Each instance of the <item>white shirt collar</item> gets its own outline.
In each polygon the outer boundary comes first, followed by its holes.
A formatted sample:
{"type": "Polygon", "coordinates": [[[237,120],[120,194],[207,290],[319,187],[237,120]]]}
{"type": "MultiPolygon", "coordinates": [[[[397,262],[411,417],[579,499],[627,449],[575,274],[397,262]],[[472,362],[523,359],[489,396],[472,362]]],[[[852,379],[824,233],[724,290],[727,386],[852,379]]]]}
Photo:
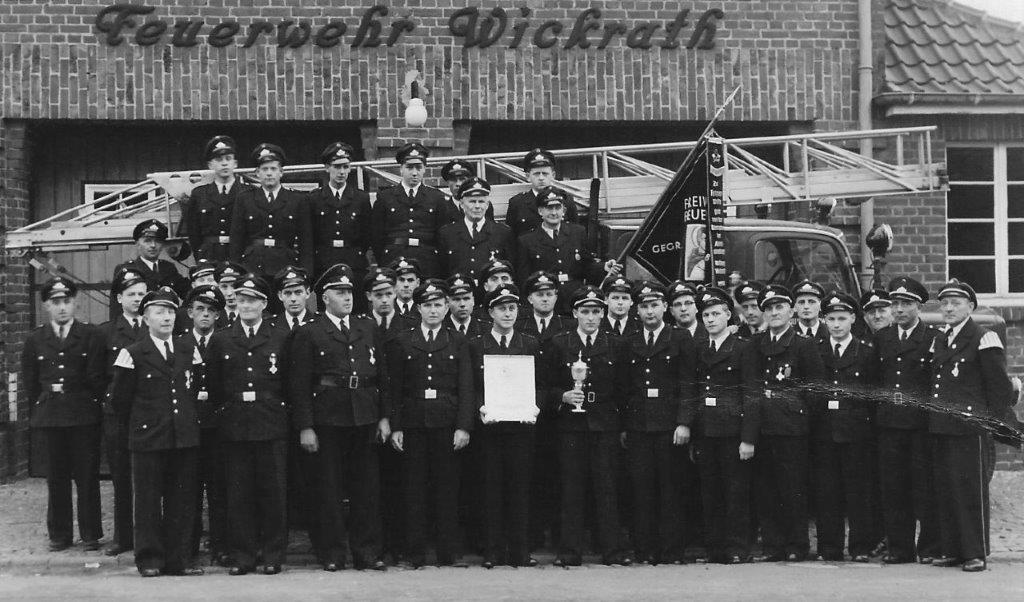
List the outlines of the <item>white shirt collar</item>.
{"type": "Polygon", "coordinates": [[[464,222],[469,233],[472,233],[472,230],[475,223],[478,232],[482,230],[485,219],[481,219],[479,222],[473,222],[472,220],[467,217],[464,217],[464,222]]]}
{"type": "Polygon", "coordinates": [[[969,319],[969,318],[954,326],[947,331],[948,340],[955,340],[959,333],[963,328],[969,319]]]}
{"type": "Polygon", "coordinates": [[[821,322],[819,318],[818,322],[817,320],[812,327],[808,327],[800,323],[800,331],[803,332],[809,329],[811,337],[817,337],[819,328],[821,326],[821,322]]]}
{"type": "Polygon", "coordinates": [[[899,338],[903,338],[904,333],[906,333],[906,337],[910,337],[914,331],[921,322],[919,318],[910,328],[904,328],[903,326],[897,325],[897,333],[899,338]]]}
{"type": "Polygon", "coordinates": [[[51,321],[51,326],[55,335],[60,339],[61,332],[61,328],[66,327],[67,329],[66,333],[70,333],[70,329],[75,319],[72,319],[63,325],[58,325],[55,321],[51,321]]]}
{"type": "Polygon", "coordinates": [[[845,352],[851,342],[852,342],[853,338],[852,334],[848,333],[844,339],[838,341],[830,336],[829,338],[830,344],[831,349],[834,350],[837,344],[839,345],[839,355],[842,356],[845,352]]]}
{"type": "Polygon", "coordinates": [[[418,193],[418,189],[422,184],[417,185],[413,187],[408,187],[403,181],[402,186],[408,196],[414,196],[418,193]]]}
{"type": "Polygon", "coordinates": [[[545,326],[550,326],[554,316],[553,312],[547,316],[542,316],[534,312],[533,316],[539,332],[541,326],[540,321],[543,320],[545,321],[545,326]]]}
{"type": "Polygon", "coordinates": [[[709,334],[709,340],[714,341],[716,349],[721,349],[722,345],[731,334],[729,328],[725,328],[717,337],[712,337],[711,338],[709,334]]]}
{"type": "Polygon", "coordinates": [[[371,311],[375,321],[380,326],[381,322],[386,320],[388,326],[394,318],[394,313],[389,314],[386,316],[378,313],[374,310],[371,311]]]}
{"type": "Polygon", "coordinates": [[[239,319],[238,323],[242,327],[244,332],[251,330],[254,335],[259,333],[260,326],[262,325],[262,316],[254,325],[250,326],[247,325],[239,319]]]}
{"type": "MultiPolygon", "coordinates": [[[[556,229],[549,226],[546,221],[541,221],[541,225],[544,231],[548,236],[553,238],[555,233],[556,229]]],[[[557,229],[561,229],[561,222],[557,228],[557,229]]]]}
{"type": "Polygon", "coordinates": [[[141,316],[137,315],[134,317],[132,317],[122,312],[122,316],[125,321],[131,325],[134,325],[136,320],[141,320],[141,316]]]}
{"type": "Polygon", "coordinates": [[[463,322],[456,320],[453,314],[449,314],[449,318],[452,324],[458,329],[459,327],[464,325],[467,331],[472,321],[472,315],[463,322]]]}
{"type": "Polygon", "coordinates": [[[776,340],[780,339],[787,334],[792,327],[790,324],[787,324],[785,329],[780,333],[776,335],[770,329],[766,327],[764,330],[772,340],[776,340]]]}
{"type": "Polygon", "coordinates": [[[265,188],[262,188],[264,195],[267,195],[268,191],[276,199],[278,198],[279,194],[283,187],[280,183],[277,187],[269,191],[265,188]]]}
{"type": "Polygon", "coordinates": [[[691,324],[685,328],[690,332],[691,336],[691,337],[695,337],[696,335],[698,324],[696,320],[694,320],[691,324]]]}
{"type": "Polygon", "coordinates": [[[193,328],[192,330],[192,334],[196,342],[199,343],[204,336],[209,342],[210,336],[211,338],[213,333],[212,331],[208,334],[203,335],[193,328]]]}
{"type": "Polygon", "coordinates": [[[223,190],[225,185],[229,191],[234,186],[236,179],[233,174],[227,182],[223,182],[215,181],[214,183],[218,191],[219,192],[223,190]]]}
{"type": "MultiPolygon", "coordinates": [[[[173,337],[170,337],[166,340],[158,338],[154,336],[150,333],[150,337],[161,354],[162,356],[165,352],[165,343],[170,344],[171,353],[174,354],[174,344],[173,337]]],[[[164,357],[165,360],[169,358],[164,357]]]]}
{"type": "Polygon", "coordinates": [[[492,328],[490,332],[491,335],[494,339],[496,343],[500,344],[501,336],[506,336],[506,343],[510,345],[514,333],[514,329],[510,333],[506,335],[502,335],[496,331],[492,328]]]}
{"type": "Polygon", "coordinates": [[[429,340],[428,333],[433,332],[433,339],[436,341],[438,338],[441,328],[440,324],[438,327],[432,329],[428,328],[421,322],[420,326],[422,334],[425,340],[429,340]]]}
{"type": "Polygon", "coordinates": [[[577,333],[582,343],[586,344],[587,335],[592,337],[592,342],[596,342],[598,336],[600,332],[600,330],[595,331],[593,334],[589,335],[585,334],[581,329],[577,328],[577,333]]]}
{"type": "Polygon", "coordinates": [[[645,326],[643,329],[643,338],[646,343],[648,336],[648,332],[652,332],[654,336],[654,340],[657,341],[662,331],[666,327],[663,320],[659,325],[654,331],[649,331],[645,326]]]}
{"type": "Polygon", "coordinates": [[[157,261],[152,261],[147,259],[140,256],[139,259],[152,271],[157,271],[157,261]]]}
{"type": "Polygon", "coordinates": [[[294,323],[301,324],[305,322],[307,312],[304,308],[302,312],[298,317],[292,315],[285,312],[286,321],[289,327],[294,323]]]}
{"type": "Polygon", "coordinates": [[[345,328],[348,329],[349,327],[349,316],[340,317],[336,316],[329,312],[323,312],[328,318],[335,326],[335,327],[340,329],[340,324],[344,324],[345,328]]]}
{"type": "Polygon", "coordinates": [[[332,196],[339,197],[344,194],[347,185],[343,184],[340,188],[335,188],[330,182],[328,185],[331,191],[332,196]]]}

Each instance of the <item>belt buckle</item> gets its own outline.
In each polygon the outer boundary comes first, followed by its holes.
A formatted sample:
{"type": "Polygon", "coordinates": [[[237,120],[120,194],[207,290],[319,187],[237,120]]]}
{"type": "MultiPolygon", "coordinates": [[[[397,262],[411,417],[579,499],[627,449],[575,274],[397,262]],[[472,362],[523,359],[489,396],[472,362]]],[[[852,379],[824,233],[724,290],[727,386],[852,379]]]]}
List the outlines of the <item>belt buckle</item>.
{"type": "Polygon", "coordinates": [[[230,236],[218,236],[217,239],[219,244],[229,244],[230,240],[230,236]]]}
{"type": "Polygon", "coordinates": [[[420,240],[417,238],[409,238],[408,241],[408,245],[412,247],[416,247],[420,246],[420,240]]]}
{"type": "Polygon", "coordinates": [[[264,238],[264,246],[271,247],[275,246],[276,244],[276,239],[274,238],[264,238]]]}
{"type": "Polygon", "coordinates": [[[359,388],[359,376],[354,374],[349,377],[348,384],[349,389],[355,389],[359,388]]]}
{"type": "Polygon", "coordinates": [[[715,397],[707,397],[706,396],[704,405],[707,407],[717,407],[717,398],[715,397]]]}
{"type": "Polygon", "coordinates": [[[893,399],[894,403],[900,405],[904,403],[903,395],[902,392],[896,391],[898,392],[894,392],[893,399]]]}
{"type": "Polygon", "coordinates": [[[330,245],[336,249],[339,249],[345,246],[345,241],[341,240],[332,240],[330,245]]]}
{"type": "Polygon", "coordinates": [[[242,394],[242,402],[256,402],[256,391],[243,391],[242,394]]]}
{"type": "Polygon", "coordinates": [[[63,393],[64,391],[63,383],[52,383],[50,387],[51,388],[51,392],[56,393],[63,393]]]}
{"type": "Polygon", "coordinates": [[[773,398],[773,394],[772,390],[768,389],[767,388],[764,392],[766,400],[767,399],[771,399],[773,398]]]}
{"type": "Polygon", "coordinates": [[[828,409],[831,410],[839,410],[840,408],[840,404],[839,400],[828,400],[827,405],[828,409]]]}
{"type": "Polygon", "coordinates": [[[587,392],[586,401],[588,403],[594,403],[595,401],[595,393],[591,391],[587,392]]]}
{"type": "Polygon", "coordinates": [[[424,390],[424,399],[432,400],[433,399],[437,399],[437,393],[436,389],[429,388],[424,390]]]}
{"type": "Polygon", "coordinates": [[[560,283],[564,283],[569,281],[569,276],[568,274],[563,272],[558,274],[558,280],[560,283]]]}

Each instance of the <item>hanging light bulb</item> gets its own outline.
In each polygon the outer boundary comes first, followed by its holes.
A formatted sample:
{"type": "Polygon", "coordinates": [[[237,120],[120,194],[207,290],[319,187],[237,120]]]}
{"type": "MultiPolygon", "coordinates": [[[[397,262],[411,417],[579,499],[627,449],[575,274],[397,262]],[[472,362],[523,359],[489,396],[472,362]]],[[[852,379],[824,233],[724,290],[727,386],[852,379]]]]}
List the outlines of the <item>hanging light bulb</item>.
{"type": "Polygon", "coordinates": [[[418,83],[414,80],[412,84],[410,101],[405,111],[406,126],[415,128],[422,127],[425,123],[428,115],[422,99],[418,98],[418,83]]]}

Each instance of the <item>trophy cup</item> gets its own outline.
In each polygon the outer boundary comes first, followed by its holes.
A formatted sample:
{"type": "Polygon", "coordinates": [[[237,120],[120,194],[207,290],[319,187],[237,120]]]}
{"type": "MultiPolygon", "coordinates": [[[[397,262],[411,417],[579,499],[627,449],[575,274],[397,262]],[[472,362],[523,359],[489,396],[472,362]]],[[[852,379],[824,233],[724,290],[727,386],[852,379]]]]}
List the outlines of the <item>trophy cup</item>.
{"type": "MultiPolygon", "coordinates": [[[[571,375],[574,381],[574,391],[582,392],[584,383],[587,377],[589,369],[587,363],[582,360],[582,354],[580,353],[577,360],[571,364],[571,375]]],[[[570,412],[577,413],[585,413],[582,402],[578,403],[573,403],[573,408],[570,412]]]]}

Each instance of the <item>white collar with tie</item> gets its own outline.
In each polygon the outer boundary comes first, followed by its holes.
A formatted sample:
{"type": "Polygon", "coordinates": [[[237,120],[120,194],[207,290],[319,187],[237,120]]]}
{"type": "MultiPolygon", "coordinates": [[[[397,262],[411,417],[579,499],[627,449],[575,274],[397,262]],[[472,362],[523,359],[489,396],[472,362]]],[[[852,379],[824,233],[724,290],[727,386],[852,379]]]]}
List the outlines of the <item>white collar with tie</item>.
{"type": "Polygon", "coordinates": [[[728,328],[726,329],[716,337],[709,337],[710,343],[713,343],[716,351],[721,349],[723,345],[731,334],[728,328]]]}
{"type": "Polygon", "coordinates": [[[838,341],[830,336],[830,344],[831,350],[835,353],[837,345],[838,347],[838,356],[842,357],[851,342],[852,342],[853,338],[852,334],[848,333],[844,339],[838,341]]]}
{"type": "Polygon", "coordinates": [[[169,348],[172,355],[174,352],[174,344],[172,338],[163,339],[153,336],[151,333],[149,336],[165,360],[169,359],[167,355],[167,349],[169,348]]]}
{"type": "Polygon", "coordinates": [[[142,327],[142,320],[141,316],[136,316],[132,317],[127,314],[122,314],[124,319],[130,326],[135,327],[142,327]]]}
{"type": "Polygon", "coordinates": [[[588,335],[591,339],[591,343],[596,342],[599,331],[595,331],[595,332],[589,335],[585,333],[580,329],[578,327],[577,333],[582,343],[586,345],[588,335]]]}
{"type": "Polygon", "coordinates": [[[306,316],[306,311],[304,310],[298,316],[294,316],[285,312],[285,318],[288,325],[290,329],[297,327],[303,324],[305,320],[306,316]]]}
{"type": "Polygon", "coordinates": [[[347,185],[343,185],[341,188],[336,188],[329,184],[329,188],[332,194],[335,198],[339,198],[343,195],[347,185]]]}
{"type": "Polygon", "coordinates": [[[956,338],[967,322],[967,318],[958,324],[948,329],[947,334],[947,344],[951,344],[956,338]]]}
{"type": "Polygon", "coordinates": [[[561,223],[560,225],[552,229],[546,222],[542,222],[542,228],[547,235],[553,239],[556,238],[558,232],[561,227],[561,223]]]}
{"type": "Polygon", "coordinates": [[[341,317],[336,316],[329,312],[325,312],[325,314],[329,320],[333,323],[335,327],[341,330],[341,326],[342,324],[347,331],[349,328],[349,317],[348,315],[341,317]]]}
{"type": "Polygon", "coordinates": [[[140,256],[139,258],[142,263],[150,269],[150,271],[157,272],[157,261],[152,261],[147,259],[140,256]]]}
{"type": "Polygon", "coordinates": [[[665,324],[662,320],[659,324],[657,328],[652,331],[647,329],[646,326],[643,330],[645,343],[652,344],[657,341],[661,333],[665,326],[665,324]],[[653,335],[653,339],[651,338],[653,335]]]}
{"type": "Polygon", "coordinates": [[[472,236],[473,232],[474,226],[475,225],[477,234],[478,232],[479,234],[482,230],[484,219],[482,219],[476,222],[473,221],[467,217],[465,217],[464,220],[467,230],[472,236]]]}
{"type": "Polygon", "coordinates": [[[785,329],[781,332],[777,334],[773,333],[770,329],[765,329],[772,343],[778,342],[781,338],[787,334],[791,327],[788,324],[785,329]]]}
{"type": "Polygon", "coordinates": [[[226,194],[234,186],[235,180],[233,175],[228,182],[215,182],[215,185],[219,193],[226,194]]]}
{"type": "Polygon", "coordinates": [[[616,331],[617,334],[622,334],[625,328],[626,323],[628,320],[628,315],[621,317],[615,317],[608,315],[607,319],[611,328],[616,331]]]}
{"type": "Polygon", "coordinates": [[[813,327],[803,326],[805,325],[800,325],[802,332],[806,332],[812,337],[816,337],[818,333],[819,328],[821,325],[821,321],[819,320],[814,323],[813,327]]]}
{"type": "Polygon", "coordinates": [[[545,328],[551,325],[552,319],[554,314],[553,312],[547,316],[542,316],[538,314],[534,313],[534,318],[537,325],[538,333],[542,332],[545,328]]]}
{"type": "Polygon", "coordinates": [[[398,305],[403,314],[407,313],[412,310],[413,303],[411,300],[403,302],[399,300],[398,305]]]}
{"type": "Polygon", "coordinates": [[[501,345],[501,339],[503,336],[505,337],[506,345],[510,345],[514,332],[514,330],[510,330],[508,334],[503,335],[492,328],[493,329],[489,332],[497,344],[501,345]]]}
{"type": "Polygon", "coordinates": [[[75,320],[73,319],[63,324],[59,324],[55,322],[51,321],[51,325],[53,329],[55,335],[59,340],[63,340],[69,334],[71,326],[75,320]]]}
{"type": "Polygon", "coordinates": [[[192,333],[197,345],[205,345],[209,340],[212,335],[212,331],[206,334],[203,334],[193,328],[192,333]]]}
{"type": "Polygon", "coordinates": [[[689,332],[691,335],[691,337],[695,337],[696,335],[698,324],[695,319],[694,323],[693,321],[689,326],[686,326],[686,328],[689,332]]]}
{"type": "Polygon", "coordinates": [[[262,323],[262,318],[252,325],[248,325],[243,322],[239,322],[243,330],[244,334],[248,335],[251,333],[252,336],[255,336],[259,331],[259,329],[262,323]]]}
{"type": "Polygon", "coordinates": [[[454,316],[450,316],[450,320],[456,329],[458,331],[462,334],[466,334],[472,320],[472,317],[468,318],[465,322],[460,322],[456,320],[454,316]]]}
{"type": "Polygon", "coordinates": [[[387,328],[390,324],[391,320],[394,318],[394,314],[382,315],[378,313],[374,310],[372,314],[376,323],[380,326],[387,328]]]}
{"type": "Polygon", "coordinates": [[[436,341],[438,337],[441,327],[439,326],[432,329],[427,327],[421,323],[421,330],[424,340],[428,341],[432,340],[436,341]]]}
{"type": "Polygon", "coordinates": [[[907,339],[908,339],[912,336],[914,331],[920,323],[920,318],[912,325],[908,329],[898,325],[897,328],[898,333],[898,337],[901,341],[907,339]]]}
{"type": "Polygon", "coordinates": [[[263,193],[267,198],[269,202],[271,195],[275,199],[277,199],[283,187],[279,184],[275,189],[271,190],[267,190],[266,188],[262,188],[263,193]]]}
{"type": "Polygon", "coordinates": [[[418,188],[422,185],[418,184],[415,186],[409,188],[403,181],[402,186],[407,196],[411,197],[415,197],[418,192],[418,188]]]}

